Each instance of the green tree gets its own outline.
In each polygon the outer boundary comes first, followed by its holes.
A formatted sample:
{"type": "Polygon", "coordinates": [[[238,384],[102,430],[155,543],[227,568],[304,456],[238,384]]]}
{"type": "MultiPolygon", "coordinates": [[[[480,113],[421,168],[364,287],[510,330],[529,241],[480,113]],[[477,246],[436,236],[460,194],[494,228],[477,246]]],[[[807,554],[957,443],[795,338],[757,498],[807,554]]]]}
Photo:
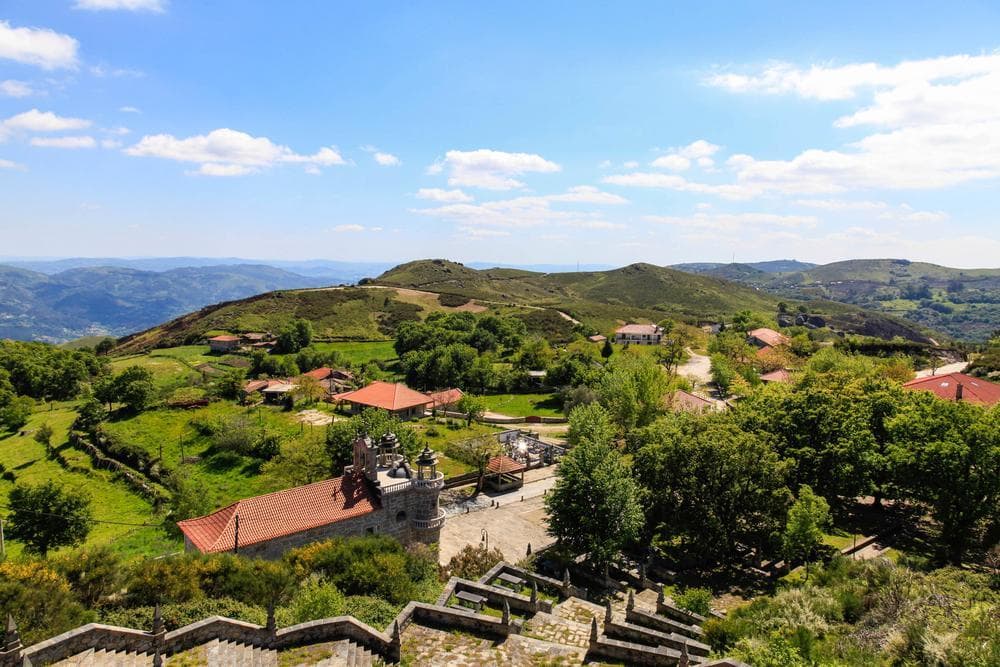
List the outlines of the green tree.
{"type": "Polygon", "coordinates": [[[154,396],[155,390],[152,373],[147,369],[137,366],[129,366],[115,377],[115,382],[117,401],[123,404],[128,411],[135,412],[140,412],[148,406],[154,396]]]}
{"type": "Polygon", "coordinates": [[[487,465],[490,459],[501,454],[503,450],[496,438],[487,435],[453,443],[449,448],[450,455],[463,462],[474,467],[479,475],[476,488],[477,493],[482,490],[487,465]]]}
{"type": "Polygon", "coordinates": [[[606,338],[603,346],[601,352],[601,356],[605,359],[609,359],[612,355],[614,350],[610,340],[606,338]]]}
{"type": "Polygon", "coordinates": [[[764,436],[742,430],[729,413],[710,413],[699,415],[681,413],[667,415],[651,426],[630,435],[630,447],[636,450],[634,467],[638,480],[648,492],[647,524],[651,533],[664,543],[675,543],[686,553],[706,563],[735,561],[738,544],[765,549],[784,521],[789,492],[785,485],[789,464],[777,455],[764,436]]]}
{"type": "Polygon", "coordinates": [[[467,426],[471,426],[472,421],[480,419],[487,410],[487,405],[485,401],[482,397],[471,394],[463,394],[455,406],[460,413],[465,413],[467,422],[467,426]]]}
{"type": "Polygon", "coordinates": [[[33,399],[27,396],[10,396],[5,404],[0,403],[0,425],[12,430],[17,430],[26,424],[29,420],[34,403],[33,399]]]}
{"type": "Polygon", "coordinates": [[[51,455],[51,442],[54,432],[51,426],[47,423],[43,423],[37,430],[34,435],[34,440],[44,446],[47,457],[51,455]]]}
{"type": "Polygon", "coordinates": [[[577,446],[586,442],[612,442],[615,435],[615,427],[607,410],[598,403],[590,403],[577,406],[569,415],[569,427],[567,437],[568,442],[572,445],[577,446]]]}
{"type": "Polygon", "coordinates": [[[576,555],[587,554],[591,562],[599,567],[609,563],[620,550],[638,537],[643,525],[643,515],[640,500],[640,489],[633,478],[628,465],[609,441],[585,440],[562,458],[558,471],[556,484],[545,500],[549,515],[548,532],[558,539],[561,545],[576,555]]]}
{"type": "Polygon", "coordinates": [[[830,515],[828,503],[820,496],[816,495],[808,485],[802,485],[799,489],[798,497],[789,510],[784,531],[782,535],[783,551],[786,559],[790,561],[801,561],[805,562],[806,580],[809,574],[809,563],[815,552],[822,542],[823,530],[830,524],[830,515]]]}
{"type": "Polygon", "coordinates": [[[297,318],[289,323],[279,334],[276,341],[275,351],[281,354],[294,354],[303,348],[307,347],[311,344],[313,336],[313,331],[312,324],[308,320],[297,318]]]}
{"type": "Polygon", "coordinates": [[[994,519],[1000,511],[1000,408],[987,409],[962,401],[943,401],[927,391],[908,394],[906,402],[886,424],[890,441],[889,454],[896,482],[905,497],[928,504],[941,529],[942,556],[951,563],[960,564],[979,526],[987,519],[994,519]]]}
{"type": "Polygon", "coordinates": [[[243,388],[245,381],[245,372],[239,369],[233,369],[228,371],[214,382],[214,391],[216,395],[222,398],[233,400],[240,398],[243,392],[243,388]]]}
{"type": "Polygon", "coordinates": [[[79,545],[85,540],[93,524],[93,520],[89,497],[84,492],[65,489],[50,479],[38,485],[18,484],[11,490],[8,502],[10,513],[8,518],[9,536],[23,543],[26,551],[44,556],[53,548],[79,545]]]}
{"type": "Polygon", "coordinates": [[[105,355],[113,349],[116,343],[116,339],[109,337],[105,337],[95,345],[95,353],[99,355],[105,355]]]}
{"type": "Polygon", "coordinates": [[[664,398],[669,386],[669,378],[661,366],[646,354],[623,354],[615,355],[608,365],[609,369],[597,387],[601,403],[607,410],[621,435],[634,428],[648,425],[665,410],[664,398]]]}
{"type": "Polygon", "coordinates": [[[320,381],[313,377],[308,375],[302,375],[296,381],[296,386],[293,392],[295,398],[303,400],[308,404],[313,404],[325,397],[327,393],[320,381]]]}

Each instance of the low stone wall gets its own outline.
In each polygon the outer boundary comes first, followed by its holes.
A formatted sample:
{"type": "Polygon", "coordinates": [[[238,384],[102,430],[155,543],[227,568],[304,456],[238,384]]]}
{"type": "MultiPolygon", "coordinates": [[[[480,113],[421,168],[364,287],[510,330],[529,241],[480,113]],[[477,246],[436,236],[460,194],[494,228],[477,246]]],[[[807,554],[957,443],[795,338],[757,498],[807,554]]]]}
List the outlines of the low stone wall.
{"type": "Polygon", "coordinates": [[[169,655],[181,652],[215,639],[264,647],[268,647],[272,639],[272,633],[262,626],[219,616],[213,616],[166,633],[164,640],[164,652],[169,655]]]}
{"type": "Polygon", "coordinates": [[[704,635],[701,628],[697,626],[681,623],[669,618],[637,609],[633,609],[626,612],[626,620],[631,623],[653,629],[668,634],[673,633],[694,639],[698,639],[704,635]]]}
{"type": "Polygon", "coordinates": [[[677,665],[682,654],[678,651],[664,647],[650,647],[605,637],[598,637],[595,641],[591,641],[588,652],[588,658],[597,657],[613,662],[631,665],[677,665]]]}
{"type": "Polygon", "coordinates": [[[700,626],[707,620],[705,616],[689,611],[685,610],[658,599],[657,604],[657,614],[661,615],[684,624],[694,626],[700,626]]]}
{"type": "Polygon", "coordinates": [[[588,596],[588,589],[576,586],[571,583],[567,586],[565,582],[560,580],[529,571],[502,561],[492,568],[479,579],[479,583],[489,583],[502,573],[506,573],[521,577],[527,581],[534,581],[540,588],[563,597],[578,597],[586,600],[588,596]]]}
{"type": "Polygon", "coordinates": [[[9,665],[21,665],[24,657],[28,658],[32,664],[40,665],[52,663],[91,649],[106,649],[110,651],[123,651],[143,653],[153,652],[154,646],[154,636],[149,633],[127,628],[91,623],[61,634],[27,648],[21,653],[22,657],[10,662],[9,665]]]}
{"type": "Polygon", "coordinates": [[[519,634],[521,630],[521,624],[516,621],[506,624],[502,619],[465,610],[413,602],[409,622],[416,620],[424,623],[441,627],[462,629],[474,634],[485,635],[498,638],[504,638],[512,634],[519,634]]]}
{"type": "Polygon", "coordinates": [[[708,645],[685,636],[680,635],[674,632],[663,632],[629,622],[624,623],[613,621],[604,623],[604,633],[610,637],[636,643],[654,646],[664,646],[679,651],[685,647],[690,654],[705,657],[709,655],[711,649],[708,645]]]}
{"type": "Polygon", "coordinates": [[[376,630],[350,616],[342,616],[312,621],[285,628],[276,633],[271,646],[276,649],[280,649],[346,639],[363,646],[376,654],[394,661],[399,659],[400,646],[391,636],[376,630]]]}
{"type": "Polygon", "coordinates": [[[541,611],[549,613],[552,611],[552,603],[546,600],[538,599],[533,603],[530,597],[512,591],[503,587],[452,577],[447,584],[438,600],[438,605],[446,606],[449,598],[454,594],[465,591],[477,594],[486,597],[491,606],[502,608],[502,604],[506,601],[511,610],[529,614],[533,614],[541,611]]]}

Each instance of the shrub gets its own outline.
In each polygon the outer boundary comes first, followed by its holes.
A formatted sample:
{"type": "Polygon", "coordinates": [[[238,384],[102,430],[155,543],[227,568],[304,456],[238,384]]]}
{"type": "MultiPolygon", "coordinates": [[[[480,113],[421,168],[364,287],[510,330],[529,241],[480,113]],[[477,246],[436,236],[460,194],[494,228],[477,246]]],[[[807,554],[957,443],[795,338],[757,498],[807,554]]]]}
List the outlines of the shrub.
{"type": "Polygon", "coordinates": [[[108,546],[100,546],[87,549],[82,549],[51,560],[52,565],[67,581],[73,592],[83,605],[91,608],[101,599],[117,592],[123,580],[121,557],[108,546]]]}
{"type": "Polygon", "coordinates": [[[345,614],[345,597],[333,584],[319,579],[310,579],[295,593],[285,611],[288,624],[294,624],[341,615],[345,614]]]}
{"type": "MultiPolygon", "coordinates": [[[[214,615],[222,616],[260,625],[265,624],[267,615],[265,607],[250,605],[228,598],[201,599],[184,602],[161,605],[161,614],[167,630],[173,630],[214,615]]],[[[151,628],[154,611],[154,606],[108,608],[100,610],[100,619],[102,623],[132,628],[141,630],[151,628]]]]}
{"type": "Polygon", "coordinates": [[[30,644],[66,631],[93,620],[93,615],[82,607],[73,596],[68,583],[57,571],[40,561],[16,562],[0,562],[0,613],[5,618],[8,613],[15,617],[22,634],[22,642],[30,644]]]}
{"type": "Polygon", "coordinates": [[[672,596],[676,605],[682,609],[704,616],[708,616],[710,612],[710,606],[712,599],[711,591],[706,588],[686,588],[672,596]]]}
{"type": "Polygon", "coordinates": [[[462,550],[451,559],[446,567],[447,575],[476,580],[498,563],[504,560],[504,554],[496,547],[488,551],[483,545],[466,544],[462,550]]]}

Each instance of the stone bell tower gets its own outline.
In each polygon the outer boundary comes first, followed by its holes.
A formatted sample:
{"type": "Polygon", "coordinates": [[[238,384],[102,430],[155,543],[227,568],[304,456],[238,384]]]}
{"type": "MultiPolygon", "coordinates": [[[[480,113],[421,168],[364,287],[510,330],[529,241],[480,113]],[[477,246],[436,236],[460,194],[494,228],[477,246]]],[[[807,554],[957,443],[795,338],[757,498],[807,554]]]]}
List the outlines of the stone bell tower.
{"type": "Polygon", "coordinates": [[[412,533],[416,541],[428,544],[439,541],[441,528],[445,520],[445,513],[439,506],[439,497],[444,485],[443,474],[436,470],[437,455],[426,446],[416,460],[417,472],[416,476],[412,481],[412,496],[413,518],[411,522],[412,533]]]}

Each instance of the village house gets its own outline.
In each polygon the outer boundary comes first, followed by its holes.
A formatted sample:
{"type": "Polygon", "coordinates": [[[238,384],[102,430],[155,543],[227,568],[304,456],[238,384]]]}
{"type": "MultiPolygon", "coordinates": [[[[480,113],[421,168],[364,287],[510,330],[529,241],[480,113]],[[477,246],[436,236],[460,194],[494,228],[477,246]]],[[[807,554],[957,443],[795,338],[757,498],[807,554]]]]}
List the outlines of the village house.
{"type": "Polygon", "coordinates": [[[353,415],[372,408],[384,410],[398,419],[407,420],[422,417],[433,402],[432,398],[424,394],[411,389],[402,383],[391,383],[376,381],[359,390],[338,394],[333,398],[336,402],[346,404],[353,415]]]}
{"type": "Polygon", "coordinates": [[[439,504],[439,496],[444,484],[443,474],[437,471],[435,454],[425,446],[413,469],[401,453],[397,437],[391,433],[376,442],[365,436],[358,437],[353,444],[353,462],[340,477],[241,500],[211,514],[177,522],[184,536],[186,550],[207,553],[229,552],[275,560],[289,549],[329,538],[375,534],[391,535],[405,544],[438,542],[445,515],[439,504]]]}
{"type": "Polygon", "coordinates": [[[789,345],[790,339],[782,333],[769,328],[757,328],[747,333],[747,342],[759,348],[771,348],[783,345],[789,345]]]}
{"type": "Polygon", "coordinates": [[[929,391],[946,400],[963,401],[980,405],[991,406],[1000,404],[1000,384],[993,383],[979,378],[960,373],[950,373],[941,375],[933,375],[912,380],[903,384],[903,388],[912,391],[929,391]]]}
{"type": "Polygon", "coordinates": [[[218,335],[208,339],[209,348],[212,353],[226,353],[236,350],[240,345],[240,337],[231,335],[218,335]]]}
{"type": "Polygon", "coordinates": [[[791,382],[791,373],[786,369],[778,369],[761,375],[760,374],[760,379],[764,384],[775,383],[787,383],[791,382]]]}
{"type": "Polygon", "coordinates": [[[660,345],[663,334],[663,329],[657,325],[651,324],[628,324],[617,329],[614,335],[614,342],[620,344],[655,345],[660,345]]]}
{"type": "Polygon", "coordinates": [[[599,334],[588,336],[587,340],[594,343],[603,343],[607,340],[606,336],[599,334]]]}
{"type": "Polygon", "coordinates": [[[689,412],[698,413],[715,409],[714,403],[710,400],[683,390],[676,390],[665,398],[665,402],[668,408],[675,412],[689,412]]]}
{"type": "Polygon", "coordinates": [[[453,388],[429,393],[428,396],[432,401],[430,409],[438,411],[445,411],[454,409],[457,404],[465,394],[458,388],[453,388]]]}

